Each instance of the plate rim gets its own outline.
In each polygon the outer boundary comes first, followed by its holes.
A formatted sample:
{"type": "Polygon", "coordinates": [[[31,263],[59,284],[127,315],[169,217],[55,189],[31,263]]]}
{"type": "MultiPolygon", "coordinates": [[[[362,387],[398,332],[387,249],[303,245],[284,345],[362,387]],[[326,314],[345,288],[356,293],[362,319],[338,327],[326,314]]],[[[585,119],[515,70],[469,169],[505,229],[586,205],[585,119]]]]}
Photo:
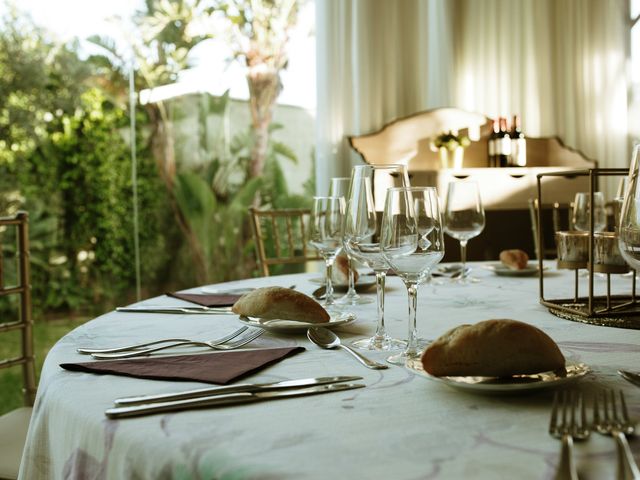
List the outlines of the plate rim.
{"type": "MultiPolygon", "coordinates": [[[[300,324],[289,323],[285,325],[269,324],[269,322],[276,322],[279,320],[287,322],[296,322],[295,320],[283,319],[268,319],[265,323],[261,323],[259,317],[251,317],[243,315],[240,315],[238,319],[243,324],[268,330],[291,331],[305,330],[311,327],[334,328],[352,323],[358,318],[354,312],[343,312],[335,316],[338,318],[343,316],[347,318],[322,323],[297,322],[300,324]]],[[[330,317],[333,320],[334,316],[330,317]]]]}
{"type": "MultiPolygon", "coordinates": [[[[592,371],[588,365],[582,362],[568,362],[564,368],[570,367],[579,368],[580,370],[572,375],[547,381],[541,380],[533,382],[523,383],[477,383],[459,382],[452,379],[461,377],[448,376],[444,377],[434,376],[424,371],[419,359],[407,361],[405,367],[420,376],[432,381],[441,383],[451,388],[478,393],[492,393],[499,394],[520,393],[557,387],[571,382],[579,380],[592,371]],[[419,369],[414,367],[414,365],[420,365],[419,369]]],[[[538,375],[549,372],[541,372],[533,375],[538,375]]]]}
{"type": "MultiPolygon", "coordinates": [[[[498,262],[493,262],[488,264],[483,265],[484,268],[494,273],[499,276],[534,276],[532,275],[540,272],[539,265],[532,266],[528,266],[523,269],[512,269],[498,262]]],[[[543,271],[549,267],[543,267],[543,271]]]]}

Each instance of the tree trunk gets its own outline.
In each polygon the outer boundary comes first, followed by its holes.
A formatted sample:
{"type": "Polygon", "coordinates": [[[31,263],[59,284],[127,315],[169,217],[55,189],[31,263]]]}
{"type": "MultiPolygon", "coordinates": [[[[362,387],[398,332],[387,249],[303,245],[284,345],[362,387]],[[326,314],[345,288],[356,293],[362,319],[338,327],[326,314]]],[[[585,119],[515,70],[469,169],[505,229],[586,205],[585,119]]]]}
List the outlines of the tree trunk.
{"type": "Polygon", "coordinates": [[[269,127],[272,120],[273,110],[281,88],[278,70],[271,68],[264,64],[250,66],[247,76],[250,95],[250,106],[254,138],[249,169],[250,178],[262,175],[267,152],[269,140],[269,127]]]}
{"type": "Polygon", "coordinates": [[[150,146],[153,156],[156,161],[160,175],[170,193],[173,189],[173,185],[176,171],[175,148],[173,134],[173,127],[167,116],[165,109],[162,105],[151,105],[148,110],[151,121],[152,127],[150,142],[150,146]]]}

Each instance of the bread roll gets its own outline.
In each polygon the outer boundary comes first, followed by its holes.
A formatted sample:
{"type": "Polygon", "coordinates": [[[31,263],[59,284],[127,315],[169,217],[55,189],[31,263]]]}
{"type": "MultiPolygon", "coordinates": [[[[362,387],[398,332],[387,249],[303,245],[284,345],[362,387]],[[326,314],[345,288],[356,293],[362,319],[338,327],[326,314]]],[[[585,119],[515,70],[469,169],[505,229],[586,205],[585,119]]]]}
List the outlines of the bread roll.
{"type": "Polygon", "coordinates": [[[426,372],[436,376],[482,376],[501,377],[519,374],[529,374],[555,370],[564,367],[565,360],[557,345],[550,337],[539,329],[526,323],[507,319],[494,319],[480,322],[473,325],[461,325],[447,332],[426,348],[421,357],[423,367],[426,372]]]}
{"type": "Polygon", "coordinates": [[[323,307],[310,297],[292,289],[280,287],[264,287],[255,290],[244,295],[233,305],[232,310],[235,314],[266,319],[280,319],[295,320],[312,323],[324,323],[330,321],[330,316],[323,307]]]}
{"type": "Polygon", "coordinates": [[[499,258],[503,265],[515,270],[520,270],[526,268],[528,263],[529,258],[526,252],[516,249],[509,250],[505,250],[500,253],[499,258]]]}

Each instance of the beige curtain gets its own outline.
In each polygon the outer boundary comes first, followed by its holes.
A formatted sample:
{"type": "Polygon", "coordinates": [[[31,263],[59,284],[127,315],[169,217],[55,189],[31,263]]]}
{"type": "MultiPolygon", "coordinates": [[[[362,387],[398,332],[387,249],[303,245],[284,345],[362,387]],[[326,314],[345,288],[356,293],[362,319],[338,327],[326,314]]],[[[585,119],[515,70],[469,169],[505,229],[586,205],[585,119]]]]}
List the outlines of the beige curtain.
{"type": "Polygon", "coordinates": [[[324,191],[331,176],[348,174],[352,164],[357,161],[344,140],[345,136],[372,132],[395,118],[438,106],[453,106],[494,116],[521,114],[525,133],[532,136],[558,136],[569,146],[578,149],[604,167],[627,166],[627,84],[625,66],[628,43],[628,0],[317,0],[318,107],[317,112],[317,168],[318,192],[324,191]]]}
{"type": "MultiPolygon", "coordinates": [[[[481,112],[491,116],[521,114],[524,133],[533,136],[559,136],[568,146],[579,149],[587,156],[598,161],[601,167],[628,167],[627,80],[625,71],[629,30],[628,0],[455,0],[452,12],[455,23],[454,51],[456,80],[455,104],[462,108],[481,112]]],[[[602,181],[604,189],[611,190],[610,182],[602,181]]]]}
{"type": "Polygon", "coordinates": [[[318,194],[327,194],[329,179],[334,176],[348,176],[353,165],[360,162],[359,157],[352,152],[345,136],[373,132],[392,120],[432,106],[445,106],[449,103],[451,62],[441,61],[442,68],[432,69],[428,65],[440,62],[440,57],[450,57],[451,40],[447,39],[436,49],[436,39],[451,33],[445,10],[446,0],[428,1],[414,0],[316,0],[317,76],[317,106],[316,179],[318,194]],[[435,27],[429,28],[429,18],[435,27]]]}

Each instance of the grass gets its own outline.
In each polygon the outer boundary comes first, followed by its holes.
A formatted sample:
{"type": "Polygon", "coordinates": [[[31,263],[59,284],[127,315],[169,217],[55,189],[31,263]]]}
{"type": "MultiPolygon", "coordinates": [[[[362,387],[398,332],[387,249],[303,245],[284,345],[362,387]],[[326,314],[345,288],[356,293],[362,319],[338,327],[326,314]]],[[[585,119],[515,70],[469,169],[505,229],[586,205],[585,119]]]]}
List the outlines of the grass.
{"type": "MultiPolygon", "coordinates": [[[[46,321],[42,320],[34,322],[34,345],[36,372],[38,379],[45,358],[52,346],[67,333],[76,327],[86,322],[89,318],[69,318],[46,321]]],[[[0,370],[0,415],[19,407],[23,405],[22,386],[22,377],[21,366],[0,370]]],[[[20,332],[14,331],[0,335],[0,359],[12,357],[18,355],[20,350],[20,332]]]]}

